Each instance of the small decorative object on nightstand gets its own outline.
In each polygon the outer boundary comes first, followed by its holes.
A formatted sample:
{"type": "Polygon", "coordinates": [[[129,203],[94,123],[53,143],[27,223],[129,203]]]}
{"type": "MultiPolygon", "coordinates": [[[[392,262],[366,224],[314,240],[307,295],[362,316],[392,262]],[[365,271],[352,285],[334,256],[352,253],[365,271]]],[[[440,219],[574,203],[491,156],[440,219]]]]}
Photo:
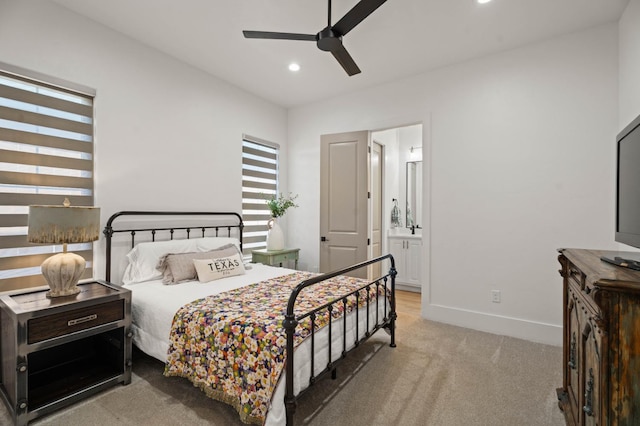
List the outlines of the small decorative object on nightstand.
{"type": "Polygon", "coordinates": [[[79,293],[72,296],[48,298],[46,289],[34,289],[0,296],[0,318],[1,328],[0,351],[2,362],[0,373],[0,392],[16,425],[21,426],[36,418],[78,401],[118,383],[127,384],[131,382],[131,294],[129,290],[117,287],[103,281],[91,281],[78,284],[79,293]]]}
{"type": "Polygon", "coordinates": [[[278,222],[278,218],[282,217],[288,209],[298,207],[295,203],[297,196],[290,193],[287,197],[282,194],[279,197],[275,194],[271,195],[270,199],[266,201],[272,217],[268,222],[267,246],[267,250],[272,251],[282,251],[284,248],[285,240],[283,231],[278,222]]]}
{"type": "Polygon", "coordinates": [[[299,256],[299,248],[287,248],[280,250],[269,250],[265,249],[255,250],[252,251],[252,263],[260,263],[273,266],[276,265],[282,266],[285,261],[294,260],[294,269],[297,269],[299,256]]]}

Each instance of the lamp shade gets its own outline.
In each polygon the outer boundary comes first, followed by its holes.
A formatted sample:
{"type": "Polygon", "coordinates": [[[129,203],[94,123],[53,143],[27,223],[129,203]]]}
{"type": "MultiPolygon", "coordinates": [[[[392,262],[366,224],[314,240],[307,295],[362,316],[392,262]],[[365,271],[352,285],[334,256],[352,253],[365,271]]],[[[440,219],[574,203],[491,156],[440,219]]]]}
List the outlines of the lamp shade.
{"type": "Polygon", "coordinates": [[[45,244],[63,244],[63,251],[48,258],[41,264],[41,271],[50,288],[47,297],[55,297],[69,296],[79,293],[80,289],[76,285],[85,271],[86,263],[84,258],[74,253],[67,252],[67,244],[91,242],[99,239],[100,209],[95,207],[71,207],[69,201],[66,197],[62,206],[44,205],[34,205],[29,207],[28,230],[27,238],[29,242],[45,244]]]}
{"type": "Polygon", "coordinates": [[[62,206],[44,205],[34,205],[29,207],[28,230],[28,241],[33,243],[52,244],[65,244],[91,242],[99,239],[100,229],[100,209],[96,207],[62,206]]]}

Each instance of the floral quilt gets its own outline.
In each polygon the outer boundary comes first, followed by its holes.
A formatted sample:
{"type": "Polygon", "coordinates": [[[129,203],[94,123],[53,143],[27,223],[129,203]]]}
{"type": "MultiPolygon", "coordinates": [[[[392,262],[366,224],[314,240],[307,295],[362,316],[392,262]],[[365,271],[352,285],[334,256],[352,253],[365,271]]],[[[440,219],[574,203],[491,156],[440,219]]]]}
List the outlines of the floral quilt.
{"type": "MultiPolygon", "coordinates": [[[[282,324],[291,290],[302,281],[316,275],[308,272],[296,272],[195,301],[182,307],[174,316],[171,332],[165,375],[185,377],[202,390],[210,397],[234,406],[243,422],[260,424],[264,423],[273,393],[285,364],[286,356],[286,334],[282,324]]],[[[339,298],[366,284],[365,280],[344,276],[340,276],[303,290],[297,298],[296,315],[311,311],[315,307],[339,298]]],[[[310,320],[306,317],[296,329],[294,340],[297,347],[310,333],[310,320]]],[[[328,311],[324,309],[315,318],[316,330],[328,323],[328,311]]],[[[334,306],[332,317],[340,317],[345,309],[343,302],[334,306]]],[[[347,302],[347,313],[355,308],[355,296],[350,296],[347,302]]],[[[366,290],[359,291],[359,303],[362,307],[366,302],[366,290]]],[[[369,293],[375,298],[376,286],[372,285],[369,293]]],[[[385,288],[380,285],[380,292],[382,296],[385,288]]]]}

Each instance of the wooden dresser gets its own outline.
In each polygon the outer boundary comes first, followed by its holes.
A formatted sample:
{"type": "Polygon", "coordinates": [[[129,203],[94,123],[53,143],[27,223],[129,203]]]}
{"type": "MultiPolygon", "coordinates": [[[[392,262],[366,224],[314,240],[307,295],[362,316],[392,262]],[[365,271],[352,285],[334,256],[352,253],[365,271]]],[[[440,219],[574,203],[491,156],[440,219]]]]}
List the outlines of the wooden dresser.
{"type": "Polygon", "coordinates": [[[640,425],[640,272],[610,264],[600,260],[601,255],[620,256],[619,252],[577,249],[561,249],[559,258],[563,280],[563,384],[557,391],[560,407],[563,411],[568,425],[640,425]]]}

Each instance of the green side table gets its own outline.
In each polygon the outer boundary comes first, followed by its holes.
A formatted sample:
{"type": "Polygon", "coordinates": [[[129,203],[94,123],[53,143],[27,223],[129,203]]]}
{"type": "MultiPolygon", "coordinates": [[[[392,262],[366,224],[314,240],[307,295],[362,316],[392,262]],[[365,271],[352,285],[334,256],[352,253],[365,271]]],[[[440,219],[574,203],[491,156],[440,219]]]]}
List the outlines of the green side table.
{"type": "Polygon", "coordinates": [[[252,262],[273,266],[279,265],[281,268],[284,261],[294,260],[294,269],[298,269],[299,248],[286,248],[282,250],[270,251],[266,249],[254,250],[252,252],[252,262]]]}

